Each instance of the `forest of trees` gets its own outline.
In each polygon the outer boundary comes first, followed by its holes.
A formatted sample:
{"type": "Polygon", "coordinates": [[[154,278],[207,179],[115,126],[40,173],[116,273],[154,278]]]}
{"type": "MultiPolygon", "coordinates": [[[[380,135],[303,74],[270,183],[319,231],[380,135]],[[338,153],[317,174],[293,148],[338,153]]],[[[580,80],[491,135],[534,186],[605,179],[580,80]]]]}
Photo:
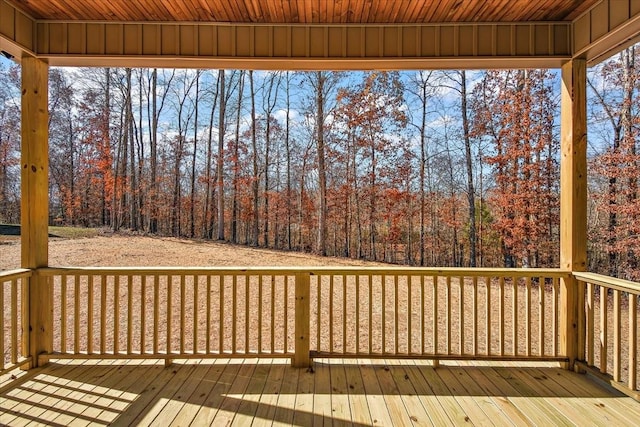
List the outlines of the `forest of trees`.
{"type": "MultiPolygon", "coordinates": [[[[425,266],[557,267],[559,260],[559,72],[554,70],[420,71],[408,72],[267,72],[236,70],[106,69],[50,69],[50,223],[192,238],[213,239],[248,245],[425,266]]],[[[632,279],[640,279],[640,236],[638,180],[640,163],[637,153],[640,106],[640,80],[636,49],[630,48],[589,71],[589,254],[590,270],[632,279]]],[[[0,222],[19,223],[20,66],[4,62],[0,74],[0,222]]]]}

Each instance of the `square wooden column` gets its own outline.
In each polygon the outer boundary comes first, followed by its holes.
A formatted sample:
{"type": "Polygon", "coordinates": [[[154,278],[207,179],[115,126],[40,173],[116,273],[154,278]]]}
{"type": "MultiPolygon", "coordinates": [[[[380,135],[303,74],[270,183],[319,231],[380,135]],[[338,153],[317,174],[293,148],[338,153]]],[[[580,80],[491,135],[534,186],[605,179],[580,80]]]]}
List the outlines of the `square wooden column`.
{"type": "MultiPolygon", "coordinates": [[[[21,172],[21,261],[22,267],[34,270],[48,265],[48,176],[49,172],[48,147],[48,64],[34,57],[23,57],[22,62],[21,172]]],[[[23,354],[32,356],[32,366],[38,366],[37,355],[44,352],[51,352],[53,345],[52,331],[53,315],[52,292],[47,279],[40,277],[35,271],[30,280],[29,288],[23,291],[23,319],[29,319],[29,331],[23,331],[23,337],[29,336],[28,340],[23,339],[23,354]]]]}
{"type": "MultiPolygon", "coordinates": [[[[561,113],[560,236],[560,268],[570,271],[584,271],[587,266],[587,159],[586,150],[587,138],[586,115],[586,61],[582,59],[574,59],[562,65],[561,113]]],[[[579,348],[580,341],[578,324],[581,314],[580,307],[585,303],[579,299],[580,293],[576,281],[572,277],[561,280],[560,323],[560,350],[562,355],[566,355],[569,359],[568,368],[572,368],[574,362],[584,350],[579,348]]]]}

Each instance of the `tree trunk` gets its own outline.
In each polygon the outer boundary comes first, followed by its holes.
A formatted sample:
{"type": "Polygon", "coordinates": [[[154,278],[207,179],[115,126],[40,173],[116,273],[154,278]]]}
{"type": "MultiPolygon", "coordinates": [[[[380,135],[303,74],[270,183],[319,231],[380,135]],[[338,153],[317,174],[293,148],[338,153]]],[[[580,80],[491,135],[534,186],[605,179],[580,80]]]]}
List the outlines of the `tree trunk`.
{"type": "Polygon", "coordinates": [[[291,162],[290,131],[290,113],[291,109],[290,90],[290,72],[287,71],[286,77],[287,81],[286,94],[286,114],[285,137],[285,143],[287,160],[286,169],[286,184],[287,206],[287,220],[286,243],[287,250],[292,250],[292,197],[291,162]]]}
{"type": "Polygon", "coordinates": [[[460,72],[461,78],[461,105],[462,119],[465,147],[465,155],[467,178],[467,194],[469,214],[469,263],[470,267],[476,267],[476,251],[477,245],[476,226],[475,192],[473,174],[473,162],[471,150],[471,142],[468,115],[467,112],[467,87],[466,73],[464,70],[460,72]]]}
{"type": "Polygon", "coordinates": [[[232,209],[231,228],[231,240],[235,243],[239,243],[238,228],[238,183],[240,171],[240,163],[239,159],[240,153],[239,149],[240,141],[240,124],[242,112],[242,104],[244,88],[244,71],[240,71],[239,82],[239,87],[237,105],[234,151],[233,162],[233,172],[234,176],[233,181],[232,209]]]}
{"type": "Polygon", "coordinates": [[[217,171],[217,191],[218,225],[217,240],[225,240],[224,206],[224,176],[223,172],[224,160],[224,145],[225,123],[226,100],[225,99],[225,70],[219,70],[220,80],[220,87],[219,91],[220,95],[219,125],[218,146],[217,171]]]}
{"type": "Polygon", "coordinates": [[[255,93],[253,75],[253,71],[249,70],[249,77],[251,97],[251,128],[252,154],[253,170],[252,183],[253,205],[252,238],[252,246],[258,246],[259,228],[259,213],[258,209],[259,185],[258,157],[257,146],[256,111],[255,104],[255,93]]]}
{"type": "Polygon", "coordinates": [[[326,77],[320,70],[316,74],[317,81],[316,94],[316,127],[317,153],[319,188],[319,219],[317,245],[318,253],[322,256],[326,256],[327,220],[327,197],[325,156],[324,135],[324,94],[326,77]]]}
{"type": "Polygon", "coordinates": [[[197,150],[198,128],[199,85],[200,75],[200,70],[196,70],[196,82],[194,124],[193,146],[191,172],[190,212],[190,237],[195,237],[195,195],[197,150]]]}

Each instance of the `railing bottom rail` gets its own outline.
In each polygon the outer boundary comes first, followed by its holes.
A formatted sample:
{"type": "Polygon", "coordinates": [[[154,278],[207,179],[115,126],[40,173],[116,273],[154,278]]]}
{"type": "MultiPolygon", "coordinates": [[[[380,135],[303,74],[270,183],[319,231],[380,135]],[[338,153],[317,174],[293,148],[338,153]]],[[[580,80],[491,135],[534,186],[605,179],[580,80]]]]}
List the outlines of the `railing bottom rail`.
{"type": "Polygon", "coordinates": [[[388,359],[411,360],[454,360],[467,361],[471,360],[486,361],[514,361],[547,362],[568,362],[568,358],[560,356],[528,356],[520,355],[516,356],[502,355],[457,355],[435,354],[377,354],[355,353],[339,353],[341,354],[323,352],[311,351],[309,356],[313,359],[323,358],[328,359],[332,358],[349,359],[359,358],[364,359],[388,359]]]}
{"type": "Polygon", "coordinates": [[[576,371],[587,374],[601,382],[612,387],[622,393],[640,402],[640,392],[629,388],[622,383],[615,381],[611,375],[602,372],[597,368],[589,365],[583,361],[576,361],[575,364],[576,371]]]}

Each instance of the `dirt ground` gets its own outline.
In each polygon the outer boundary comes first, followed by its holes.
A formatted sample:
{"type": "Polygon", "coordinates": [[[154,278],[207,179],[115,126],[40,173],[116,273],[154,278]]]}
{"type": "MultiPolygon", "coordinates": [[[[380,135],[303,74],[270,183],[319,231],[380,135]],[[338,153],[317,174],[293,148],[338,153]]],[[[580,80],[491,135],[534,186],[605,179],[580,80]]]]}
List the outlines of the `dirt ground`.
{"type": "MultiPolygon", "coordinates": [[[[309,254],[261,249],[216,242],[169,238],[162,238],[139,236],[121,236],[115,235],[76,239],[67,239],[51,238],[49,244],[49,265],[57,267],[70,266],[197,266],[204,267],[227,266],[310,266],[331,265],[340,266],[351,265],[355,266],[364,265],[374,266],[383,264],[346,259],[320,257],[309,254]]],[[[20,239],[3,236],[0,239],[0,271],[20,267],[20,239]]]]}

